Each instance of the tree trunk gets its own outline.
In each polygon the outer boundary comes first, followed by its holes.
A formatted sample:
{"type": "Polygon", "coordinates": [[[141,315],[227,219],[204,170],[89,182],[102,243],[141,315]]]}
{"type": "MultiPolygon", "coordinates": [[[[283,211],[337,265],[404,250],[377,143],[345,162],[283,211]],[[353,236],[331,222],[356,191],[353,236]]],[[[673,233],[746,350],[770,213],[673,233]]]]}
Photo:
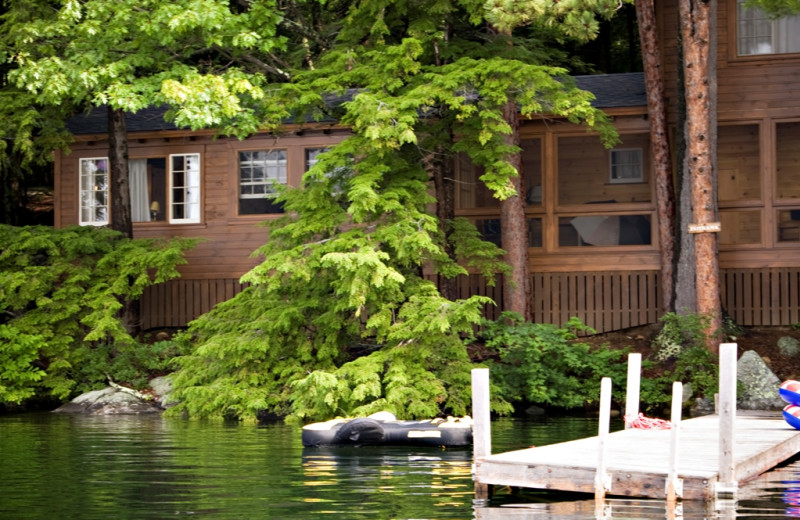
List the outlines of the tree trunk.
{"type": "MultiPolygon", "coordinates": [[[[455,260],[455,256],[450,236],[452,230],[451,224],[455,216],[455,201],[454,160],[451,154],[446,154],[441,150],[437,150],[431,155],[440,159],[435,159],[429,156],[425,161],[426,167],[433,178],[437,202],[436,207],[436,212],[439,228],[443,238],[443,248],[448,257],[455,260]]],[[[445,298],[452,301],[458,299],[458,279],[439,275],[438,280],[439,293],[445,298]]]]}
{"type": "Polygon", "coordinates": [[[664,81],[660,58],[660,54],[654,6],[652,0],[635,0],[635,4],[641,45],[648,104],[648,113],[650,128],[650,143],[656,193],[656,202],[658,210],[658,229],[660,248],[661,286],[661,305],[663,314],[673,310],[675,278],[674,274],[675,256],[675,197],[672,174],[664,96],[664,81]]]}
{"type": "MultiPolygon", "coordinates": [[[[686,167],[690,176],[694,224],[714,223],[717,219],[716,192],[716,41],[714,28],[716,23],[716,0],[705,2],[694,2],[690,0],[679,0],[684,59],[683,64],[686,88],[687,134],[686,167]]],[[[707,345],[712,352],[717,352],[720,339],[721,319],[717,234],[710,232],[694,233],[697,306],[698,313],[708,316],[711,322],[707,331],[707,345]]]]}
{"type": "MultiPolygon", "coordinates": [[[[694,245],[694,237],[688,231],[688,223],[693,222],[690,179],[686,162],[686,142],[687,138],[686,113],[686,89],[683,68],[678,67],[678,94],[676,103],[677,109],[676,162],[679,166],[676,172],[676,179],[678,206],[676,217],[676,236],[678,248],[678,258],[676,264],[675,311],[683,315],[697,312],[696,303],[694,245]]],[[[683,54],[682,43],[682,38],[679,31],[678,38],[678,55],[682,58],[683,54]]]]}
{"type": "Polygon", "coordinates": [[[111,213],[110,224],[111,229],[119,231],[127,238],[133,238],[132,226],[128,163],[128,152],[125,114],[123,110],[108,107],[109,156],[110,196],[111,213]]]}
{"type": "MultiPolygon", "coordinates": [[[[528,226],[523,199],[524,189],[522,180],[521,157],[519,152],[507,158],[519,174],[510,179],[517,194],[502,201],[500,209],[501,221],[501,244],[506,253],[506,261],[511,267],[511,272],[503,277],[503,310],[517,312],[526,320],[530,321],[532,317],[531,308],[531,284],[528,260],[528,226]]],[[[510,101],[505,105],[503,117],[512,129],[512,133],[506,137],[506,143],[515,146],[519,144],[519,123],[516,103],[510,101]]]]}
{"type": "MultiPolygon", "coordinates": [[[[116,110],[109,107],[109,123],[108,127],[109,141],[109,154],[110,198],[111,213],[110,226],[114,230],[119,231],[127,238],[133,238],[132,228],[131,205],[129,182],[128,154],[127,137],[125,114],[123,110],[116,110]]],[[[121,321],[130,335],[136,336],[140,329],[140,308],[138,300],[122,301],[121,321]]]]}

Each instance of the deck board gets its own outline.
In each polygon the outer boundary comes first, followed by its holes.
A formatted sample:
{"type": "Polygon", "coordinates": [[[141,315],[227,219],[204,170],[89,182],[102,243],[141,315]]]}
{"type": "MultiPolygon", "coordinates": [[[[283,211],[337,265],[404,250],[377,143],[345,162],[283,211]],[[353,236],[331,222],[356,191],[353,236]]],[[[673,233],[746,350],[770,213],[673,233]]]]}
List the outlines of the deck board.
{"type": "MultiPolygon", "coordinates": [[[[475,482],[483,484],[594,493],[594,482],[598,458],[598,437],[592,437],[573,441],[491,455],[475,462],[475,482]]],[[[664,498],[669,467],[670,431],[629,429],[612,433],[608,436],[607,468],[612,482],[608,495],[664,498]]],[[[800,431],[792,428],[776,413],[765,417],[738,416],[735,420],[734,449],[736,481],[742,483],[752,479],[789,458],[800,451],[800,431]]],[[[678,457],[678,476],[683,482],[683,499],[706,499],[714,497],[719,465],[719,422],[717,416],[708,416],[681,421],[678,457]]]]}

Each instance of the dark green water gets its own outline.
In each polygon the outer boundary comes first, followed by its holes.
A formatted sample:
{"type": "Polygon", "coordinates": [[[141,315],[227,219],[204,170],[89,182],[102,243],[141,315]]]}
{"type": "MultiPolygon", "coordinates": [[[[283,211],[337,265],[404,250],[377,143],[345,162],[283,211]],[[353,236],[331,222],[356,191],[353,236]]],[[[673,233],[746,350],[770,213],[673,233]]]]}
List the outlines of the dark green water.
{"type": "MultiPolygon", "coordinates": [[[[800,473],[800,464],[791,464],[744,488],[738,504],[695,504],[670,513],[661,502],[610,500],[600,508],[585,497],[529,492],[518,495],[501,489],[489,504],[474,504],[470,449],[347,448],[329,449],[303,449],[298,429],[281,424],[267,426],[231,425],[138,417],[74,417],[52,414],[0,416],[0,519],[153,519],[184,517],[254,519],[312,518],[429,519],[618,518],[758,518],[800,516],[800,473]],[[524,509],[505,507],[512,504],[525,505],[524,509]]],[[[596,419],[564,416],[558,418],[496,420],[493,424],[493,451],[505,451],[596,434],[596,419]]]]}

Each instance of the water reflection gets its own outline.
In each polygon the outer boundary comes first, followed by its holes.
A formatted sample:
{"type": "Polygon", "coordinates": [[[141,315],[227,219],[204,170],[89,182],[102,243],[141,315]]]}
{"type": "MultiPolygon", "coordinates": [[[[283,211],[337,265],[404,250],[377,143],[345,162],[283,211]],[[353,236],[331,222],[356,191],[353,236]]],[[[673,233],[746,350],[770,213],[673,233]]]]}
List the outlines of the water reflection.
{"type": "MultiPolygon", "coordinates": [[[[796,460],[741,487],[737,502],[685,502],[670,510],[663,501],[611,498],[598,505],[591,497],[500,488],[489,502],[474,503],[470,449],[378,447],[302,448],[299,430],[282,424],[257,427],[246,425],[176,421],[142,417],[71,417],[33,414],[22,416],[0,416],[0,518],[27,519],[77,518],[84,519],[158,519],[187,516],[221,519],[291,519],[295,518],[496,520],[547,519],[748,519],[800,517],[800,462],[796,460]]],[[[593,435],[597,425],[594,418],[540,418],[532,419],[502,419],[493,424],[493,451],[505,451],[593,435]]]]}
{"type": "MultiPolygon", "coordinates": [[[[416,507],[425,503],[435,511],[468,511],[471,506],[473,487],[471,476],[471,449],[465,448],[450,449],[394,447],[377,446],[366,448],[345,447],[304,449],[302,459],[303,483],[318,500],[319,488],[328,486],[338,490],[341,506],[351,493],[369,495],[368,501],[382,506],[399,499],[399,504],[393,506],[398,513],[405,512],[411,517],[426,518],[439,517],[429,509],[413,512],[416,507]]],[[[447,518],[462,518],[458,515],[447,518]]]]}

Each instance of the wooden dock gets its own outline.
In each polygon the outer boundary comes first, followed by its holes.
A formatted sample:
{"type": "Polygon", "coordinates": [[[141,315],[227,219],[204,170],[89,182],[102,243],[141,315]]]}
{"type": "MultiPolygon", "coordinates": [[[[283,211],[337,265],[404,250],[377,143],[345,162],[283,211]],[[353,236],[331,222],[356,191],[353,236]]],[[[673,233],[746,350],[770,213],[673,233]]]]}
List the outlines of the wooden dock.
{"type": "MultiPolygon", "coordinates": [[[[597,501],[607,496],[661,498],[673,503],[676,499],[701,500],[735,497],[740,484],[756,477],[800,452],[800,432],[784,421],[779,411],[766,414],[736,414],[736,344],[721,344],[720,349],[720,390],[718,396],[718,414],[681,421],[682,383],[674,382],[671,429],[638,429],[628,426],[625,430],[609,433],[609,419],[611,403],[611,379],[603,378],[600,396],[600,412],[597,437],[492,455],[489,422],[488,369],[473,369],[473,450],[476,499],[487,498],[490,486],[502,486],[593,493],[597,501]]],[[[640,357],[629,358],[626,416],[638,417],[639,375],[640,357]]]]}
{"type": "MultiPolygon", "coordinates": [[[[579,440],[487,456],[475,463],[475,481],[484,484],[517,487],[595,493],[598,455],[598,436],[579,440]]],[[[666,486],[669,473],[670,430],[648,430],[628,429],[609,434],[607,442],[607,473],[611,479],[607,495],[666,498],[666,486]]],[[[734,439],[734,472],[739,483],[752,479],[800,452],[800,431],[790,427],[777,412],[771,418],[755,416],[736,417],[734,439]]],[[[714,499],[719,475],[719,416],[707,416],[682,421],[678,454],[678,477],[682,482],[681,499],[714,499]]]]}

